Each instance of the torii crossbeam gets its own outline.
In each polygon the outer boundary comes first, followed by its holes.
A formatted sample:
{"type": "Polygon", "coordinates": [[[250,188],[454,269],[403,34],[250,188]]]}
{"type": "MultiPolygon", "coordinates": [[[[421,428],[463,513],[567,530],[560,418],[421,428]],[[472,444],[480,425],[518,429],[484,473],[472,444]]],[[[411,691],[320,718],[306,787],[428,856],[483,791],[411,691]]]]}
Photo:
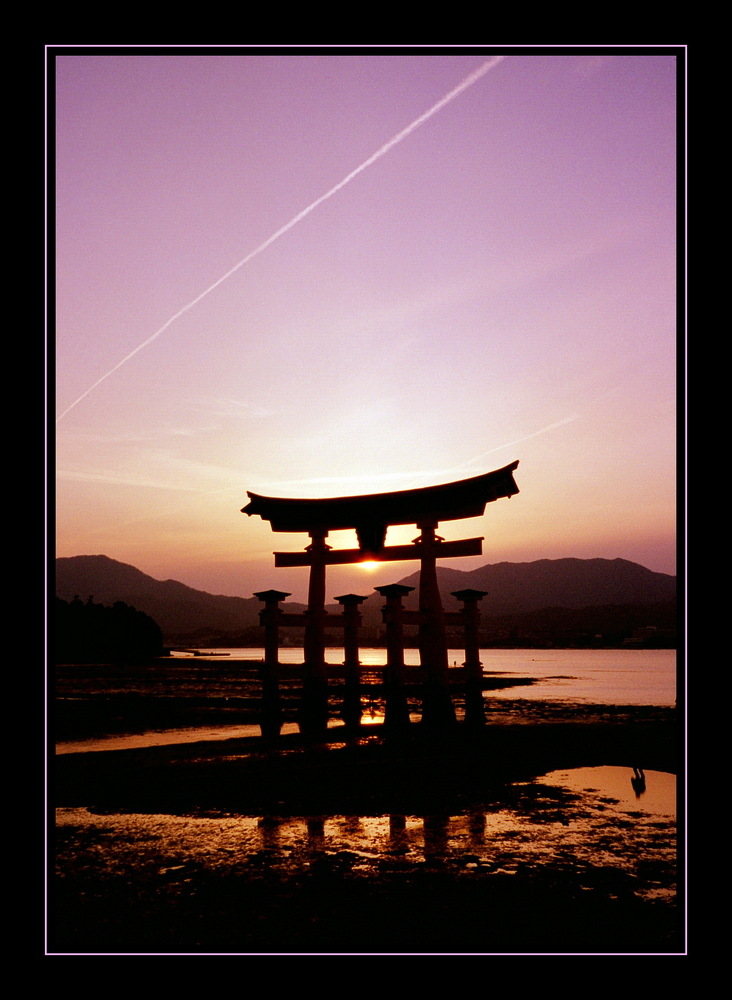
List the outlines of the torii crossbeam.
{"type": "MultiPolygon", "coordinates": [[[[313,532],[356,529],[360,550],[347,550],[355,561],[388,558],[384,546],[386,528],[392,525],[415,524],[425,521],[436,522],[482,516],[487,503],[517,494],[519,490],[512,475],[518,465],[517,461],[501,469],[479,476],[438,486],[357,496],[316,499],[274,498],[247,492],[250,502],[241,511],[249,516],[258,515],[269,522],[274,532],[313,532]]],[[[393,559],[415,558],[394,553],[393,559]]]]}

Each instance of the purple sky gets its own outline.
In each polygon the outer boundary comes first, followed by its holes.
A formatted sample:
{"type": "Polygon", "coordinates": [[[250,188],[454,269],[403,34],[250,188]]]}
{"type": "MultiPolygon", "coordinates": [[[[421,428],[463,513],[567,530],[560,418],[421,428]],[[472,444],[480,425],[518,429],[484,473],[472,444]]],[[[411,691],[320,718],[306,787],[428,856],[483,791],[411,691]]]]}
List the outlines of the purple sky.
{"type": "MultiPolygon", "coordinates": [[[[271,586],[304,597],[308,570],[274,569],[272,550],[303,549],[308,536],[273,534],[266,522],[240,514],[248,490],[281,496],[334,496],[431,485],[480,474],[518,460],[519,496],[489,505],[483,518],[440,525],[444,538],[485,536],[483,556],[453,561],[455,568],[568,556],[630,559],[659,572],[675,573],[677,62],[673,55],[544,50],[502,58],[407,133],[400,135],[490,59],[492,54],[256,54],[102,52],[56,58],[56,273],[57,555],[105,554],[161,579],[172,578],[208,591],[245,596],[271,586]]],[[[418,565],[398,562],[377,570],[332,568],[328,596],[397,581],[418,565]]],[[[388,543],[410,541],[416,528],[391,529],[388,543]]],[[[340,531],[328,539],[335,547],[351,547],[356,536],[340,531]]]]}

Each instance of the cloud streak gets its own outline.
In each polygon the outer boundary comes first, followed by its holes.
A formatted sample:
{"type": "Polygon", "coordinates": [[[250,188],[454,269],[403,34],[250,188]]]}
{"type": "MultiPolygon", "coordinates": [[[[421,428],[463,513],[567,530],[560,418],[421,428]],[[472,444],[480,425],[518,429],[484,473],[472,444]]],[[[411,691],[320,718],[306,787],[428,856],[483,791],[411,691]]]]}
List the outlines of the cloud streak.
{"type": "Polygon", "coordinates": [[[422,114],[383,145],[339,182],[297,214],[261,244],[251,251],[224,274],[179,310],[150,336],[126,355],[115,365],[101,376],[57,417],[57,424],[73,409],[100,385],[144,349],[150,345],[178,319],[205,298],[229,278],[304,219],[317,208],[340,191],[360,174],[384,156],[448,104],[459,96],[503,60],[506,56],[494,56],[487,60],[454,88],[422,114]]]}

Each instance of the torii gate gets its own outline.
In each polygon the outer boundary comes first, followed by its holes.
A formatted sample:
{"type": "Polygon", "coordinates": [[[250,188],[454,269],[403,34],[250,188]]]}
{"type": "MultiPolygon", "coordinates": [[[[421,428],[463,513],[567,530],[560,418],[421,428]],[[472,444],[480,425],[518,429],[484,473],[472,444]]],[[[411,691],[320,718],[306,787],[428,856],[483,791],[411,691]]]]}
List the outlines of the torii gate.
{"type": "MultiPolygon", "coordinates": [[[[305,625],[304,652],[305,663],[304,704],[305,726],[314,732],[327,726],[327,679],[324,654],[324,629],[339,624],[325,613],[326,565],[355,564],[366,561],[420,561],[418,626],[420,661],[425,677],[422,719],[427,725],[440,725],[456,721],[447,683],[448,664],[444,613],[437,583],[436,559],[482,554],[482,537],[446,542],[435,533],[440,521],[482,516],[487,503],[519,493],[513,474],[518,465],[518,460],[499,470],[457,482],[425,488],[359,496],[318,499],[272,498],[248,492],[249,502],[242,512],[269,521],[274,532],[307,532],[311,540],[304,552],[274,552],[276,567],[310,566],[307,613],[297,623],[305,625]],[[415,524],[421,533],[410,545],[384,545],[388,526],[415,524]],[[359,548],[334,550],[325,541],[330,530],[356,529],[359,548]]],[[[297,624],[289,614],[286,623],[280,612],[280,624],[297,624]]]]}

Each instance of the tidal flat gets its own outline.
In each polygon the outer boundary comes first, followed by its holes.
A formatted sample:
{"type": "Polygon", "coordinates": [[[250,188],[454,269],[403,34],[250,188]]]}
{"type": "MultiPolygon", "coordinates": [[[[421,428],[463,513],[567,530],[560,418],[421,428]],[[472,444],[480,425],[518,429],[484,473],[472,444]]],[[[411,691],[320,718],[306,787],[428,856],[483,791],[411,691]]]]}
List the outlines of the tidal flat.
{"type": "Polygon", "coordinates": [[[418,729],[396,743],[371,726],[350,740],[334,732],[327,743],[306,746],[297,735],[276,740],[237,739],[132,750],[65,754],[54,763],[54,870],[48,899],[49,954],[457,955],[526,954],[683,954],[683,891],[677,847],[675,792],[680,759],[674,709],[536,706],[513,716],[507,705],[482,732],[428,740],[418,729]],[[631,782],[640,768],[645,781],[642,790],[631,782]]]}

